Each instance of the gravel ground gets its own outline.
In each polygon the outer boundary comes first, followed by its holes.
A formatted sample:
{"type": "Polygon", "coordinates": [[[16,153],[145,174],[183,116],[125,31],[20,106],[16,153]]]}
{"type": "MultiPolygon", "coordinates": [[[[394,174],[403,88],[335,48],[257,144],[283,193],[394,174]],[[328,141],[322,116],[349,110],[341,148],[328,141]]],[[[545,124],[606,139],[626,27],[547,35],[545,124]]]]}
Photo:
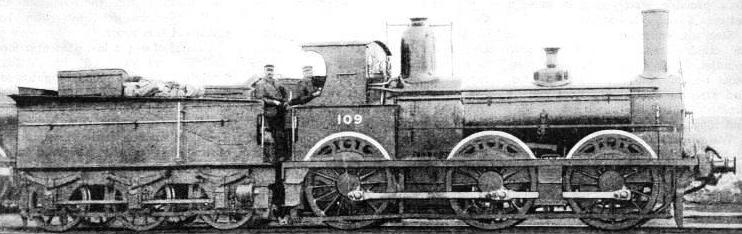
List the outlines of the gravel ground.
{"type": "MultiPolygon", "coordinates": [[[[632,230],[650,233],[660,232],[667,233],[685,233],[690,231],[703,233],[712,232],[716,233],[735,232],[742,232],[742,213],[714,213],[685,211],[685,229],[677,229],[672,219],[659,219],[650,221],[641,228],[632,230]],[[707,216],[711,214],[716,215],[713,217],[707,216]]],[[[464,232],[471,233],[480,231],[469,227],[459,220],[436,220],[408,219],[397,223],[388,223],[381,227],[361,230],[367,233],[385,232],[392,233],[418,233],[424,230],[428,232],[440,232],[455,233],[464,232]]],[[[576,229],[581,233],[586,231],[593,232],[597,230],[588,228],[577,219],[555,219],[551,220],[527,220],[516,228],[507,230],[516,233],[542,233],[546,230],[550,233],[574,233],[576,229]],[[553,228],[547,230],[543,228],[553,228]]],[[[29,222],[29,228],[23,228],[21,218],[16,214],[1,214],[0,219],[0,233],[27,233],[40,231],[33,222],[29,222]]],[[[339,232],[325,227],[284,227],[272,227],[261,229],[242,229],[226,233],[238,233],[245,232],[256,233],[307,232],[316,233],[339,232]]],[[[197,224],[187,228],[182,227],[168,230],[155,230],[159,232],[178,233],[182,232],[197,233],[206,233],[218,231],[197,224]]],[[[108,232],[113,233],[126,232],[119,229],[93,229],[82,227],[74,232],[108,232]]]]}

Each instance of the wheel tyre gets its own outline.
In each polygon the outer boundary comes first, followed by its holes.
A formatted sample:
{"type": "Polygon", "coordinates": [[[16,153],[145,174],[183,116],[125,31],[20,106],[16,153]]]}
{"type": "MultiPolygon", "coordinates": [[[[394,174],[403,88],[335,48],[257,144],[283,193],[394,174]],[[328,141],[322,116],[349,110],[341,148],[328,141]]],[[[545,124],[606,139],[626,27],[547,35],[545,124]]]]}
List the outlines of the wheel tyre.
{"type": "Polygon", "coordinates": [[[240,227],[244,225],[252,219],[252,214],[214,214],[212,215],[200,215],[201,219],[212,227],[221,230],[226,230],[235,229],[240,227]],[[227,222],[222,222],[225,217],[227,218],[227,222]]]}

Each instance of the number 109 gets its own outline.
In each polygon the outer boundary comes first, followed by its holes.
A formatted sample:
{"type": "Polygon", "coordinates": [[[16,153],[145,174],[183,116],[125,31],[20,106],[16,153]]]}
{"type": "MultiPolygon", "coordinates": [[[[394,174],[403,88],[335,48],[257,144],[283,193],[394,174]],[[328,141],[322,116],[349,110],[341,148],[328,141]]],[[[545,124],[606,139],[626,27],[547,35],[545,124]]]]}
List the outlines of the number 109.
{"type": "Polygon", "coordinates": [[[338,114],[337,117],[337,124],[339,125],[343,124],[347,125],[354,124],[361,124],[363,120],[363,118],[362,116],[357,114],[355,115],[344,115],[338,114]]]}

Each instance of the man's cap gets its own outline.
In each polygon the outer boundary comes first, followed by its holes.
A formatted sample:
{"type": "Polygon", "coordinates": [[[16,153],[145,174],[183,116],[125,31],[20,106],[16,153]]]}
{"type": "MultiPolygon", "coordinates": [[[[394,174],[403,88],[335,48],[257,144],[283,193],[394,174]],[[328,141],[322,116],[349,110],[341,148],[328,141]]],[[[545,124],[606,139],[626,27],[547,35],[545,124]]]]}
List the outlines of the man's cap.
{"type": "Polygon", "coordinates": [[[268,64],[263,67],[265,68],[274,68],[274,65],[270,64],[268,64]]]}
{"type": "Polygon", "coordinates": [[[301,69],[304,71],[312,71],[313,69],[313,67],[311,66],[305,66],[301,69]]]}

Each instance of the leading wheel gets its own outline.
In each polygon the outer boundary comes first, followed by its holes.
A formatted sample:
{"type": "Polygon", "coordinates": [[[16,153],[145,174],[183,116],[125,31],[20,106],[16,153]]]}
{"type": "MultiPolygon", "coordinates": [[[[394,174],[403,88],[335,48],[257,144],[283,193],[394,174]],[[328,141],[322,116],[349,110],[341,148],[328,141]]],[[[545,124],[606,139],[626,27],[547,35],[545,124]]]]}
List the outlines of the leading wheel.
{"type": "MultiPolygon", "coordinates": [[[[659,171],[655,168],[648,168],[625,166],[601,166],[597,167],[570,167],[565,172],[565,192],[586,192],[613,191],[618,190],[625,186],[631,191],[631,200],[605,199],[568,199],[569,205],[576,213],[587,214],[612,214],[616,215],[637,214],[647,214],[651,212],[655,205],[660,194],[659,190],[660,180],[659,171]]],[[[582,221],[591,226],[606,230],[621,230],[644,224],[648,219],[624,218],[617,218],[583,218],[582,221]]]]}
{"type": "MultiPolygon", "coordinates": [[[[581,218],[584,223],[597,228],[607,230],[619,230],[626,229],[644,224],[648,219],[621,217],[621,215],[639,215],[648,214],[652,212],[661,194],[660,189],[661,182],[660,169],[653,167],[622,165],[608,165],[604,166],[580,166],[566,167],[564,175],[564,191],[571,192],[577,191],[584,192],[601,192],[614,191],[626,188],[631,192],[630,200],[606,199],[568,199],[570,207],[578,214],[598,214],[615,215],[617,218],[581,218]]],[[[657,157],[652,150],[642,140],[627,132],[612,130],[593,133],[580,142],[570,153],[568,157],[576,159],[651,159],[657,157]]]]}
{"type": "MultiPolygon", "coordinates": [[[[382,200],[354,201],[348,197],[348,193],[357,189],[363,191],[380,192],[393,192],[391,170],[383,168],[362,168],[360,169],[313,169],[309,171],[305,180],[304,189],[305,195],[310,206],[315,215],[322,217],[347,216],[369,216],[382,214],[388,205],[390,201],[382,200]]],[[[373,225],[379,222],[378,220],[364,220],[362,221],[328,221],[325,223],[335,228],[348,230],[361,228],[373,225]]]]}

